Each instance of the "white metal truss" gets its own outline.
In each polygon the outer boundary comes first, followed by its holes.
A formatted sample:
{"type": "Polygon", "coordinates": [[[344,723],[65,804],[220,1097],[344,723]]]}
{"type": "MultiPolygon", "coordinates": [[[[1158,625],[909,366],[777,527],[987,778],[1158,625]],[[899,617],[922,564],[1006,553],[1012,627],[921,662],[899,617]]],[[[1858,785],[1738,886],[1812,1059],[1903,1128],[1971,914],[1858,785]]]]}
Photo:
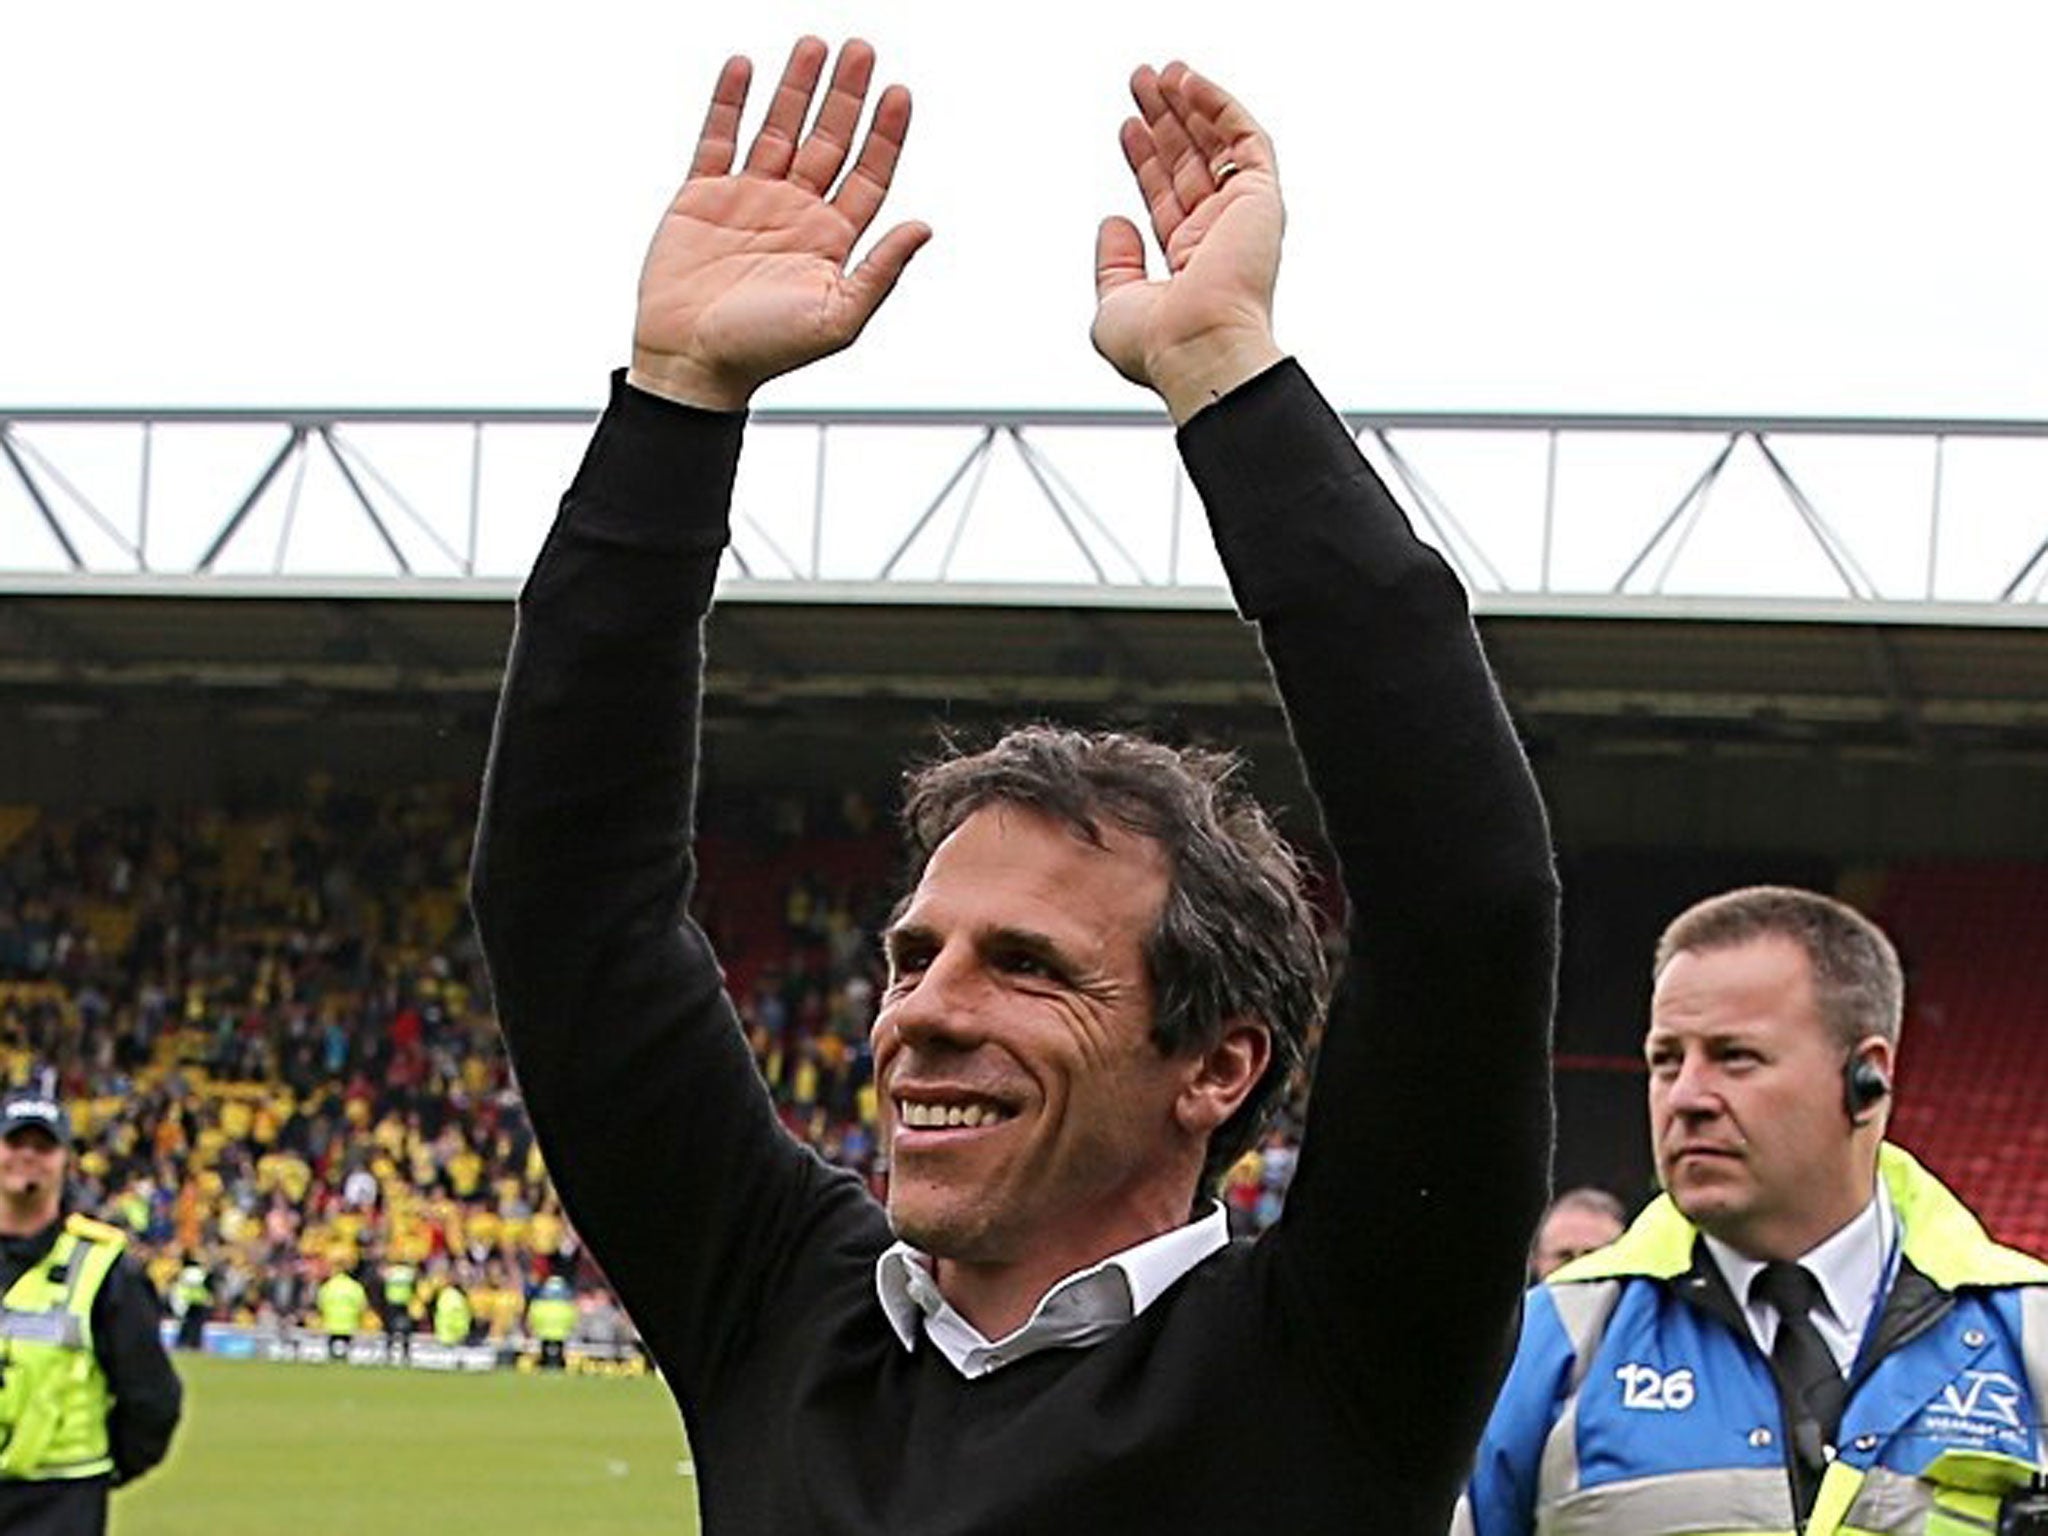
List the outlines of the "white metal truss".
{"type": "MultiPolygon", "coordinates": [[[[2048,421],[1349,412],[1344,420],[1423,535],[1451,561],[1483,607],[1661,606],[1696,599],[1974,609],[1995,623],[2048,621],[2048,421]]],[[[282,590],[343,581],[425,592],[501,587],[528,566],[594,419],[582,410],[0,410],[0,591],[144,583],[157,590],[219,591],[223,582],[282,590]]],[[[1099,411],[765,410],[754,413],[741,471],[728,576],[754,592],[956,601],[1213,601],[1219,578],[1165,419],[1151,413],[1099,411]]]]}

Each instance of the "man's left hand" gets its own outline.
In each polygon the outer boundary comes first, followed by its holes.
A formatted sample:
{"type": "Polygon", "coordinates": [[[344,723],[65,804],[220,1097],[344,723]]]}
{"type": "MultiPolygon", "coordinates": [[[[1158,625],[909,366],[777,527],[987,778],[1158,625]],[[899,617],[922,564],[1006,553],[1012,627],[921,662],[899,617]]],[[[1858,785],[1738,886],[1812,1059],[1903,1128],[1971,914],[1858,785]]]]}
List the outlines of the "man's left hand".
{"type": "Polygon", "coordinates": [[[1160,72],[1141,66],[1130,85],[1141,115],[1125,120],[1120,143],[1149,211],[1151,227],[1166,257],[1167,277],[1148,281],[1142,237],[1133,222],[1117,216],[1102,221],[1095,255],[1098,308],[1091,334],[1098,351],[1128,379],[1157,391],[1178,423],[1283,357],[1272,335],[1272,309],[1284,218],[1272,143],[1250,114],[1218,85],[1177,62],[1160,72]]]}

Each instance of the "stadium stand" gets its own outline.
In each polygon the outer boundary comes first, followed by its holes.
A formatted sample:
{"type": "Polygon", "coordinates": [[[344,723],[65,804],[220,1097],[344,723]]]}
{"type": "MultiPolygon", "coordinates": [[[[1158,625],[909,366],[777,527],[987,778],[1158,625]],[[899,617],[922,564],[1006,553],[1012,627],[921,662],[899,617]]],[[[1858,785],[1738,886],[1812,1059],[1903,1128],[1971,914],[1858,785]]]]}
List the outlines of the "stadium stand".
{"type": "MultiPolygon", "coordinates": [[[[428,1282],[411,1304],[425,1314],[439,1285],[455,1277],[469,1290],[485,1339],[506,1339],[518,1330],[528,1292],[549,1275],[583,1270],[509,1081],[461,908],[471,805],[465,794],[417,789],[371,801],[314,783],[300,808],[252,815],[137,807],[61,816],[14,810],[0,854],[0,1069],[9,1082],[45,1081],[75,1106],[78,1200],[132,1230],[161,1289],[189,1262],[207,1270],[217,1316],[280,1331],[304,1318],[317,1280],[332,1269],[418,1265],[428,1282]]],[[[607,1303],[587,1284],[593,1311],[607,1303]]]]}
{"type": "MultiPolygon", "coordinates": [[[[409,1264],[422,1278],[408,1305],[423,1335],[441,1286],[457,1282],[469,1297],[480,1343],[516,1343],[532,1293],[553,1274],[576,1278],[589,1340],[619,1341],[626,1325],[561,1215],[507,1070],[462,898],[475,791],[440,786],[351,795],[316,775],[293,804],[258,810],[137,805],[81,812],[0,806],[0,1079],[49,1082],[77,1107],[80,1200],[132,1230],[165,1294],[188,1263],[206,1268],[215,1317],[282,1335],[310,1320],[312,1288],[335,1267],[359,1269],[409,1264]]],[[[1632,851],[1569,858],[1559,1086],[1564,1135],[1559,1178],[1646,1194],[1638,1047],[1652,940],[1664,917],[1706,891],[1765,877],[1836,889],[1869,906],[1897,935],[1909,966],[1911,1007],[1894,1132],[1955,1186],[2003,1240],[2048,1250],[2048,1122],[2040,1111],[2048,969],[2048,865],[1944,861],[1846,873],[1815,857],[1632,851]]],[[[707,800],[698,915],[719,945],[755,1056],[789,1131],[883,1186],[866,1041],[879,979],[875,941],[900,875],[897,841],[872,803],[749,794],[707,800]]],[[[1277,1217],[1293,1167],[1298,1120],[1292,1113],[1229,1176],[1223,1193],[1235,1230],[1256,1231],[1277,1217]]]]}
{"type": "Polygon", "coordinates": [[[1958,1189],[2000,1239],[2035,1252],[2048,1252],[2048,1104],[2042,1067],[2048,1050],[2048,868],[2037,864],[1921,862],[1889,870],[1873,906],[1899,945],[1908,974],[1909,1017],[1902,1047],[1894,1132],[1958,1189]]]}

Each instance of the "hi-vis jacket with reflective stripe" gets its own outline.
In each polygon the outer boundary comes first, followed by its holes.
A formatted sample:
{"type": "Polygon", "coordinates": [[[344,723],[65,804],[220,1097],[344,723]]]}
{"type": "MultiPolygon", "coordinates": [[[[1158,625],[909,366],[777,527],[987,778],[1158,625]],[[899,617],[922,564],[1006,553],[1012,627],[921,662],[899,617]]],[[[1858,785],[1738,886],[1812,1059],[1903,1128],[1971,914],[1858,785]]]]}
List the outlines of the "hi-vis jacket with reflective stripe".
{"type": "Polygon", "coordinates": [[[91,1320],[93,1302],[123,1249],[125,1238],[118,1230],[74,1214],[40,1262],[19,1277],[0,1302],[0,1479],[40,1480],[80,1478],[108,1473],[114,1468],[106,1421],[111,1400],[106,1377],[94,1353],[91,1320]]]}
{"type": "MultiPolygon", "coordinates": [[[[1634,1536],[1638,1533],[1790,1533],[1795,1526],[1785,1427],[1771,1370],[1693,1227],[1661,1196],[1616,1243],[1567,1266],[1528,1294],[1519,1349],[1484,1436],[1453,1530],[1484,1536],[1634,1536]]],[[[2048,1419],[2048,1265],[1990,1241],[1968,1209],[1906,1153],[1887,1144],[1878,1165],[1901,1221],[1901,1264],[1890,1294],[1853,1370],[1837,1448],[1806,1530],[1816,1536],[1993,1536],[2000,1496],[2044,1463],[2043,1419],[2048,1419]]]]}

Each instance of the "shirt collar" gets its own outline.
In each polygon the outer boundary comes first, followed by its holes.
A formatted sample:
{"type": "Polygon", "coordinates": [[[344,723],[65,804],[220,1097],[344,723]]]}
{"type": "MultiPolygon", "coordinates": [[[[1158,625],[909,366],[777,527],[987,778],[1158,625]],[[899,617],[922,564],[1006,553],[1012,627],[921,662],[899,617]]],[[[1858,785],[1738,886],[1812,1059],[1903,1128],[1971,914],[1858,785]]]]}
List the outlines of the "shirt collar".
{"type": "MultiPolygon", "coordinates": [[[[1897,1218],[1886,1185],[1879,1179],[1872,1199],[1858,1215],[1796,1260],[1818,1281],[1832,1328],[1823,1331],[1834,1345],[1836,1338],[1860,1341],[1887,1278],[1886,1271],[1896,1245],[1897,1218]]],[[[1703,1240],[1765,1351],[1775,1333],[1775,1313],[1766,1302],[1751,1299],[1751,1284],[1765,1262],[1743,1255],[1713,1235],[1702,1234],[1703,1240]]]]}
{"type": "Polygon", "coordinates": [[[1229,1244],[1227,1220],[1221,1203],[1212,1202],[1208,1211],[1196,1220],[1143,1241],[1053,1283],[1024,1324],[1001,1340],[988,1340],[946,1301],[935,1282],[931,1257],[905,1243],[897,1241],[878,1258],[875,1273],[878,1301],[904,1349],[914,1350],[920,1329],[962,1375],[974,1378],[1043,1349],[1092,1345],[1135,1317],[1200,1262],[1229,1244]]]}

